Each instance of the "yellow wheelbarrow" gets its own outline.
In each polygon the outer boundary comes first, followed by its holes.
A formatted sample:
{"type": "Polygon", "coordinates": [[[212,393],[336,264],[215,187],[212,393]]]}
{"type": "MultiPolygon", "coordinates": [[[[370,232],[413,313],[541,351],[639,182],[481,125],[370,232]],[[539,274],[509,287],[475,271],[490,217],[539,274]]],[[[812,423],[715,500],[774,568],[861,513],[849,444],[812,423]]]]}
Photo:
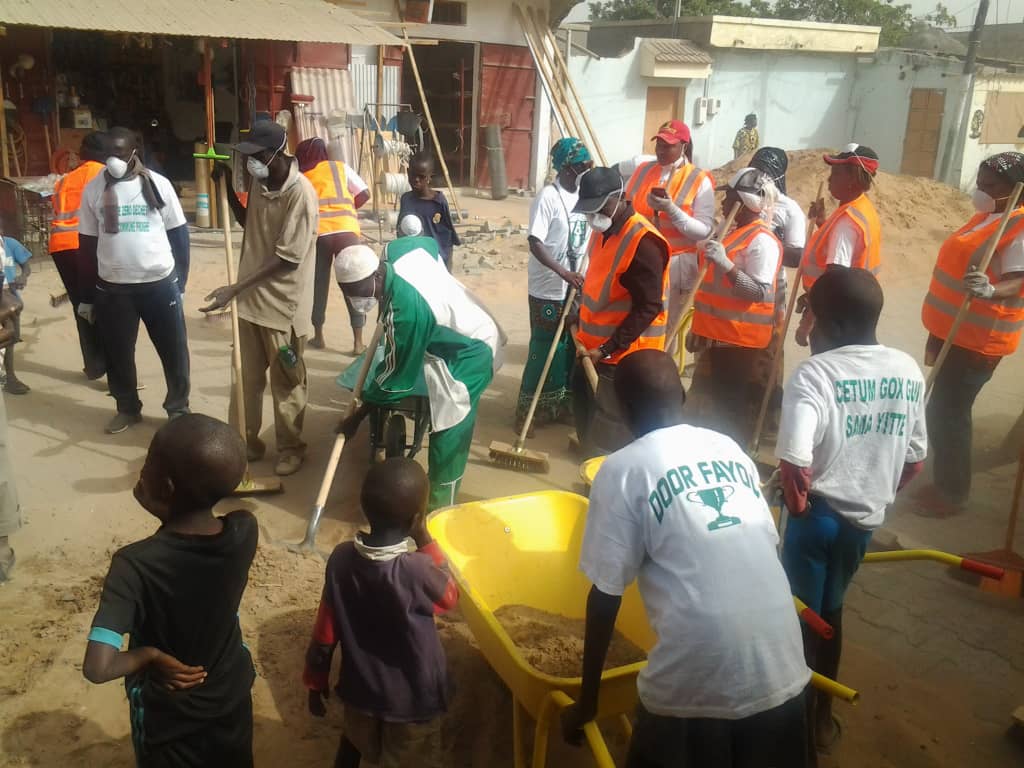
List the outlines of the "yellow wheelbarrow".
{"type": "MultiPolygon", "coordinates": [[[[581,679],[557,677],[540,672],[527,661],[493,613],[505,605],[522,605],[571,618],[583,619],[590,581],[577,569],[588,503],[584,497],[564,491],[550,491],[475,502],[437,510],[428,518],[428,529],[448,557],[453,576],[461,591],[461,610],[486,660],[512,692],[514,764],[517,768],[545,768],[550,729],[558,729],[560,710],[571,705],[579,693],[581,679]],[[535,720],[532,759],[528,764],[525,759],[524,714],[535,720]]],[[[629,717],[637,703],[636,678],[646,661],[606,670],[603,674],[596,720],[617,719],[627,736],[632,732],[629,717]]],[[[624,594],[615,629],[644,651],[649,651],[655,642],[638,589],[633,585],[624,594]]],[[[588,723],[583,732],[599,768],[614,768],[614,763],[596,722],[588,723]]],[[[848,701],[856,701],[857,692],[817,676],[811,682],[848,701]]]]}

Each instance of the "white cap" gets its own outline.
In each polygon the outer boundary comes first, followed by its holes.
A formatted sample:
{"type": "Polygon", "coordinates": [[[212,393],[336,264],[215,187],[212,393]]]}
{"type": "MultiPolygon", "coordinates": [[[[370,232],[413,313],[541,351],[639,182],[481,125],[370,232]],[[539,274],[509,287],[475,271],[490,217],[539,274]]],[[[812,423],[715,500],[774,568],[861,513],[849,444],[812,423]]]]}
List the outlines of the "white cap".
{"type": "Polygon", "coordinates": [[[379,267],[380,261],[376,253],[369,247],[365,245],[354,245],[344,249],[337,254],[334,261],[334,269],[337,283],[346,284],[358,282],[374,274],[379,267]]]}
{"type": "Polygon", "coordinates": [[[417,216],[412,214],[408,214],[400,220],[398,230],[399,236],[421,236],[423,229],[421,219],[417,216]]]}

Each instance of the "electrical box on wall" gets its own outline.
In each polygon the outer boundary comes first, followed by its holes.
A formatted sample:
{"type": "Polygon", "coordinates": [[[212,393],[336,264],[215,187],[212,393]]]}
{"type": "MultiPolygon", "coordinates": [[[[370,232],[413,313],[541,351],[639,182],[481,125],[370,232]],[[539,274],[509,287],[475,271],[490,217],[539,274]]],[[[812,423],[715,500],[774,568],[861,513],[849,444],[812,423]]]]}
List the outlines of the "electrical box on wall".
{"type": "Polygon", "coordinates": [[[702,97],[696,100],[694,123],[697,125],[701,125],[705,123],[708,117],[709,99],[702,97]]]}
{"type": "Polygon", "coordinates": [[[713,116],[717,114],[721,109],[721,100],[717,98],[707,98],[708,104],[707,112],[709,116],[713,116]]]}

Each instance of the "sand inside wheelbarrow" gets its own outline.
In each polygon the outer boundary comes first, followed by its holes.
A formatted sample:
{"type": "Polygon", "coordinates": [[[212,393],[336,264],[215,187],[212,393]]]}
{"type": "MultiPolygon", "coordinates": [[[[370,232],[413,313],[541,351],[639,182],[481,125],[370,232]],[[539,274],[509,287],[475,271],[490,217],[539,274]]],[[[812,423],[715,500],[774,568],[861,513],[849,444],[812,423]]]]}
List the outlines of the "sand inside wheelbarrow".
{"type": "MultiPolygon", "coordinates": [[[[569,678],[580,676],[585,630],[585,620],[570,618],[523,605],[505,605],[493,613],[528,662],[536,669],[552,676],[569,678]]],[[[615,630],[604,667],[610,669],[646,660],[646,653],[615,630]]]]}

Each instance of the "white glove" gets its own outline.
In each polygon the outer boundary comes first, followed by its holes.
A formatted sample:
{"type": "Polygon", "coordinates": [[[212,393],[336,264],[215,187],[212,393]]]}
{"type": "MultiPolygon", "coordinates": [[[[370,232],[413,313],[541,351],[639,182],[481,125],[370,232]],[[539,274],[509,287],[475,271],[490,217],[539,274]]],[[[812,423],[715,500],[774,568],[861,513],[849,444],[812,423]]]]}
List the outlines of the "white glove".
{"type": "Polygon", "coordinates": [[[967,273],[963,281],[968,293],[977,298],[989,299],[994,295],[995,289],[986,274],[979,271],[972,271],[967,273]]]}
{"type": "Polygon", "coordinates": [[[703,254],[706,259],[713,263],[726,273],[731,271],[735,265],[728,257],[725,247],[719,242],[714,240],[703,240],[698,243],[698,250],[703,254]]]}
{"type": "Polygon", "coordinates": [[[95,324],[95,310],[93,304],[82,303],[78,305],[77,312],[78,316],[85,320],[90,324],[95,324]]]}
{"type": "Polygon", "coordinates": [[[676,208],[674,203],[669,197],[661,197],[649,192],[647,196],[647,201],[653,210],[660,212],[669,212],[672,208],[676,208]]]}

